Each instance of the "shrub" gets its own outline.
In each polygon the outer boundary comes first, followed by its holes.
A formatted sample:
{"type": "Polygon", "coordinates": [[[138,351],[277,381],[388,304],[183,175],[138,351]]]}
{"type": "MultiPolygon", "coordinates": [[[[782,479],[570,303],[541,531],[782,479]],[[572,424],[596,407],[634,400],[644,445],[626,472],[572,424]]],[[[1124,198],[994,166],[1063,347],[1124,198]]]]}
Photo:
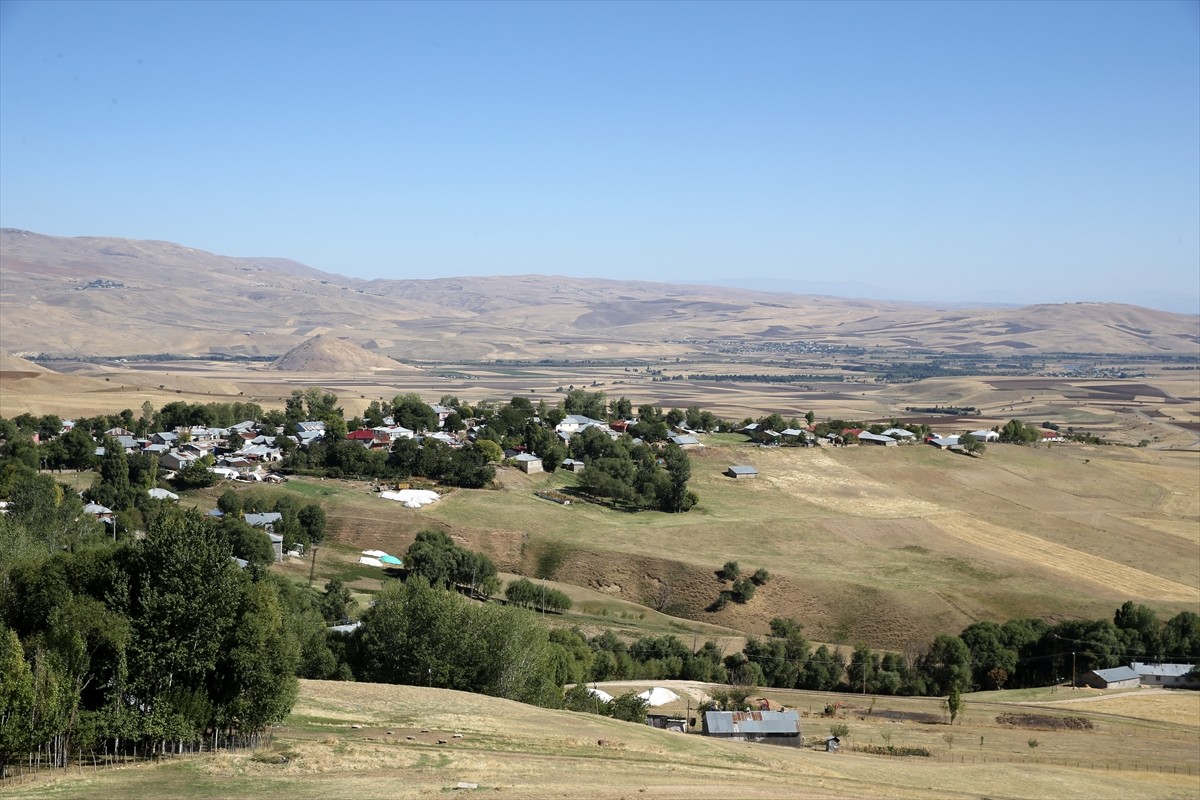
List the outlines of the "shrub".
{"type": "Polygon", "coordinates": [[[751,577],[751,580],[758,586],[764,585],[770,578],[769,572],[764,568],[758,568],[751,577]]]}
{"type": "Polygon", "coordinates": [[[746,578],[740,578],[734,582],[732,590],[732,596],[734,600],[740,603],[745,603],[752,599],[756,591],[757,587],[753,580],[746,578]]]}
{"type": "Polygon", "coordinates": [[[740,576],[740,567],[737,561],[727,561],[723,566],[721,572],[723,579],[731,581],[736,581],[740,576]]]}

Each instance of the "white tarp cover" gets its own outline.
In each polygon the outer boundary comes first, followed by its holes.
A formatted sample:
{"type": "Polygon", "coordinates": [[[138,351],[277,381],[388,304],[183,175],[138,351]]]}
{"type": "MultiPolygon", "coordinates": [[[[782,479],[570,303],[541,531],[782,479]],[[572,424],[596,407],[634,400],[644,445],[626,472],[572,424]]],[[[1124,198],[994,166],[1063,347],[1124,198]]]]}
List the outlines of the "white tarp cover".
{"type": "Polygon", "coordinates": [[[357,562],[360,564],[377,567],[384,567],[383,563],[379,559],[362,555],[357,562]]]}
{"type": "Polygon", "coordinates": [[[361,550],[362,555],[374,558],[381,558],[386,555],[389,555],[385,551],[377,550],[361,550]]]}
{"type": "Polygon", "coordinates": [[[658,707],[675,701],[679,699],[678,695],[668,689],[661,687],[655,687],[647,691],[638,694],[637,697],[647,700],[650,707],[658,707]]]}
{"type": "Polygon", "coordinates": [[[148,490],[148,493],[151,498],[163,500],[178,500],[180,496],[165,489],[156,487],[148,490]]]}
{"type": "Polygon", "coordinates": [[[604,702],[610,702],[614,699],[612,695],[602,690],[595,688],[589,688],[587,691],[604,702]]]}
{"type": "Polygon", "coordinates": [[[440,497],[436,491],[406,489],[398,491],[384,491],[380,493],[380,498],[401,502],[406,508],[419,508],[437,501],[440,497]]]}

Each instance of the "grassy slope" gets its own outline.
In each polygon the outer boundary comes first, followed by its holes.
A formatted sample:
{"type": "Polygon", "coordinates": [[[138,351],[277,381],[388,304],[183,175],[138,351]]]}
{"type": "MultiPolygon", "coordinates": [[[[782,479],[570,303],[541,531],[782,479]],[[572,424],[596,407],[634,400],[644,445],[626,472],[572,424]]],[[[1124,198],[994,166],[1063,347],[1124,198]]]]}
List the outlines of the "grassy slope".
{"type": "Polygon", "coordinates": [[[936,631],[957,630],[974,619],[1028,615],[1107,616],[1122,600],[1134,598],[1171,613],[1200,603],[1200,550],[1197,546],[1196,456],[1119,448],[991,446],[983,459],[966,458],[928,448],[762,449],[726,444],[693,453],[693,486],[701,496],[701,507],[685,515],[633,514],[583,502],[566,508],[535,499],[531,489],[572,482],[569,476],[519,476],[502,492],[460,492],[411,521],[416,524],[439,523],[518,570],[534,572],[538,554],[552,543],[567,552],[554,576],[647,604],[659,597],[663,581],[671,580],[670,613],[760,631],[771,616],[782,613],[799,617],[817,638],[838,639],[839,630],[877,645],[898,646],[936,631]],[[702,611],[722,587],[713,571],[731,557],[747,567],[765,566],[774,577],[748,606],[732,606],[715,615],[702,611]],[[763,472],[758,481],[733,481],[720,474],[729,463],[752,463],[763,472]]]}
{"type": "MultiPolygon", "coordinates": [[[[188,758],[160,765],[71,776],[21,785],[12,795],[37,798],[125,797],[184,798],[407,798],[441,794],[465,780],[498,797],[543,798],[568,796],[606,799],[645,795],[666,798],[1054,798],[1197,797],[1194,755],[1200,740],[1196,725],[1170,721],[1174,716],[1200,713],[1197,694],[1155,692],[1143,697],[1123,695],[1062,710],[968,700],[967,717],[954,726],[914,722],[911,715],[941,716],[934,700],[823,695],[793,692],[768,694],[804,711],[835,699],[848,704],[839,713],[851,729],[849,744],[883,744],[886,731],[896,746],[927,746],[935,757],[902,759],[707,740],[577,713],[549,711],[487,697],[414,687],[304,681],[293,715],[274,734],[269,752],[288,756],[288,764],[267,764],[247,752],[188,758]],[[1001,727],[994,717],[1004,711],[1090,716],[1096,728],[1085,731],[1034,731],[1001,727]],[[1087,709],[1107,703],[1122,702],[1120,717],[1087,709]],[[1150,700],[1141,716],[1136,701],[1150,700]],[[1036,751],[1026,744],[1031,737],[1040,741],[1036,751]]],[[[808,742],[817,743],[826,733],[830,720],[806,715],[803,723],[808,742]]]]}
{"type": "MultiPolygon", "coordinates": [[[[985,618],[1107,616],[1126,598],[1147,603],[1166,614],[1197,607],[1200,600],[1200,500],[1196,492],[1197,454],[1106,447],[1060,446],[1034,449],[993,444],[980,460],[924,448],[762,449],[724,440],[693,454],[693,481],[702,503],[689,514],[631,513],[584,501],[565,507],[534,497],[534,489],[571,485],[575,476],[501,471],[499,491],[454,491],[436,506],[414,511],[374,498],[365,483],[296,480],[281,489],[328,505],[335,542],[320,551],[318,578],[338,575],[359,591],[377,591],[382,573],[354,563],[364,547],[402,553],[420,528],[442,527],[463,544],[489,553],[505,571],[529,575],[549,574],[581,604],[580,624],[613,622],[624,612],[631,623],[656,630],[698,629],[628,604],[656,607],[675,617],[712,623],[725,630],[762,632],[773,615],[800,618],[812,638],[898,648],[985,618]],[[745,570],[766,566],[773,578],[749,604],[711,613],[704,611],[724,586],[715,572],[728,559],[737,559],[745,570]],[[763,473],[757,481],[733,481],[720,474],[729,463],[752,463],[763,473]]],[[[292,564],[288,571],[307,578],[307,565],[292,564]]]]}

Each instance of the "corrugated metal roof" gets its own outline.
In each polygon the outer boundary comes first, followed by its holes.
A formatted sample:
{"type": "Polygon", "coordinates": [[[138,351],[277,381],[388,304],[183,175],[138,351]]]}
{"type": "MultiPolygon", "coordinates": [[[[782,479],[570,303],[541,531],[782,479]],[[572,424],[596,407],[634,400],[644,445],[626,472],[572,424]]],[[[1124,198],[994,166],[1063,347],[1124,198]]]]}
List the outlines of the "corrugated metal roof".
{"type": "Polygon", "coordinates": [[[801,732],[799,713],[796,709],[781,712],[761,711],[740,712],[708,711],[705,715],[707,729],[710,734],[778,734],[795,735],[801,732]]]}
{"type": "Polygon", "coordinates": [[[1109,683],[1139,678],[1138,673],[1128,666],[1103,669],[1093,670],[1094,674],[1109,683]]]}
{"type": "Polygon", "coordinates": [[[1177,677],[1185,675],[1195,667],[1190,664],[1167,663],[1155,664],[1133,662],[1130,667],[1139,675],[1153,675],[1177,677]]]}
{"type": "Polygon", "coordinates": [[[728,471],[734,474],[758,474],[758,470],[752,466],[740,465],[733,465],[728,468],[728,471]]]}

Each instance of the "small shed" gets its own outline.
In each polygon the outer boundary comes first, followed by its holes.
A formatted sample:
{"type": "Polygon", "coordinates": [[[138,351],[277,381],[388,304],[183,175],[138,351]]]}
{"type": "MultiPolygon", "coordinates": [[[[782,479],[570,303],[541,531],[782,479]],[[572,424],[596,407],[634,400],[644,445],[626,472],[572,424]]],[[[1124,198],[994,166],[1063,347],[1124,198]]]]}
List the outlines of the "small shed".
{"type": "Polygon", "coordinates": [[[1083,685],[1101,689],[1137,687],[1141,685],[1141,677],[1133,668],[1127,666],[1106,669],[1092,670],[1079,676],[1076,681],[1083,685]]]}
{"type": "Polygon", "coordinates": [[[543,471],[543,463],[541,458],[535,455],[528,453],[521,453],[513,458],[518,468],[527,473],[538,473],[543,471]]]}
{"type": "Polygon", "coordinates": [[[840,737],[832,736],[825,740],[825,748],[827,752],[838,752],[840,745],[840,737]]]}
{"type": "Polygon", "coordinates": [[[271,543],[275,563],[281,563],[283,560],[283,536],[273,533],[267,533],[271,543]]]}
{"type": "Polygon", "coordinates": [[[585,468],[585,463],[584,461],[571,458],[567,458],[561,463],[561,468],[572,473],[580,472],[585,468]]]}
{"type": "Polygon", "coordinates": [[[735,712],[731,711],[707,711],[704,715],[703,731],[705,735],[735,740],[801,746],[802,742],[800,718],[797,709],[777,712],[763,711],[735,712]]]}
{"type": "Polygon", "coordinates": [[[678,434],[670,437],[670,442],[678,446],[682,449],[695,449],[703,446],[696,436],[688,434],[678,434]]]}
{"type": "Polygon", "coordinates": [[[731,465],[726,471],[726,475],[735,479],[748,479],[758,477],[758,470],[752,466],[746,465],[731,465]]]}
{"type": "Polygon", "coordinates": [[[688,729],[687,722],[685,718],[659,714],[648,714],[646,720],[647,725],[655,728],[686,733],[688,729]]]}

